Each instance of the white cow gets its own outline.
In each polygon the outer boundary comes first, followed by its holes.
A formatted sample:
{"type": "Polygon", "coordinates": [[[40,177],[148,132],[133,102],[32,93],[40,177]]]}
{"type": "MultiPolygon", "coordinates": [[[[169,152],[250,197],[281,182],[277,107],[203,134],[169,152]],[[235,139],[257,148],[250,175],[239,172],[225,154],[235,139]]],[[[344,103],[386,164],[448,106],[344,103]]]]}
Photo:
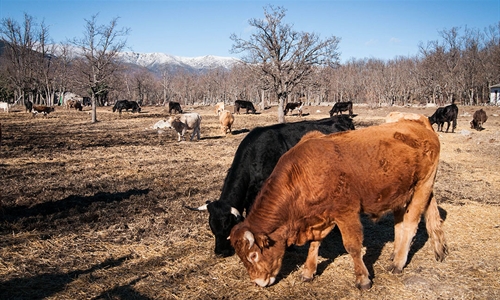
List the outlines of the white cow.
{"type": "Polygon", "coordinates": [[[197,113],[186,113],[181,115],[172,116],[167,120],[162,120],[158,121],[154,126],[153,124],[153,129],[168,128],[175,129],[178,134],[178,141],[185,140],[184,134],[188,130],[193,130],[190,140],[192,141],[196,133],[197,137],[197,140],[199,140],[200,136],[201,116],[197,113]]]}
{"type": "Polygon", "coordinates": [[[12,106],[13,105],[6,102],[0,102],[0,109],[3,108],[4,112],[9,112],[9,111],[12,106]]]}

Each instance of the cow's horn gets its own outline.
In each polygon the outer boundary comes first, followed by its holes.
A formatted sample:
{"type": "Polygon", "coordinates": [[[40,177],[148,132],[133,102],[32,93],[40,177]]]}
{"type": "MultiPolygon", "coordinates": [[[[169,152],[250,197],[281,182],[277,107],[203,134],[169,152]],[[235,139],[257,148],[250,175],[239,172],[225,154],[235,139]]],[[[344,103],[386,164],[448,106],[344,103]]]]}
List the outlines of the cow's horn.
{"type": "Polygon", "coordinates": [[[206,211],[207,209],[207,205],[209,204],[205,204],[201,206],[196,208],[192,207],[191,207],[184,205],[185,208],[195,211],[206,211]]]}
{"type": "Polygon", "coordinates": [[[237,209],[233,207],[231,207],[231,214],[235,215],[234,216],[238,218],[242,216],[241,215],[237,209]]]}
{"type": "Polygon", "coordinates": [[[248,240],[249,244],[249,250],[253,245],[255,240],[253,234],[249,231],[245,231],[244,235],[243,237],[248,240]]]}

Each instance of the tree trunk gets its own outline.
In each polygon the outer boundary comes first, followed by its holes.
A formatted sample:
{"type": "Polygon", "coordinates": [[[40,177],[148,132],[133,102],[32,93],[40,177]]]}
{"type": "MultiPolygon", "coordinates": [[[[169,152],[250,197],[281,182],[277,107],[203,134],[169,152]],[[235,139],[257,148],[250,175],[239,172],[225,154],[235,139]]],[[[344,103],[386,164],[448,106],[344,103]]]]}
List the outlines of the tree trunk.
{"type": "Polygon", "coordinates": [[[91,102],[92,107],[91,114],[91,123],[95,123],[97,122],[96,105],[96,100],[97,102],[95,95],[92,95],[91,102]]]}
{"type": "Polygon", "coordinates": [[[278,123],[285,123],[284,112],[284,107],[285,99],[282,97],[280,97],[278,101],[278,123]]]}

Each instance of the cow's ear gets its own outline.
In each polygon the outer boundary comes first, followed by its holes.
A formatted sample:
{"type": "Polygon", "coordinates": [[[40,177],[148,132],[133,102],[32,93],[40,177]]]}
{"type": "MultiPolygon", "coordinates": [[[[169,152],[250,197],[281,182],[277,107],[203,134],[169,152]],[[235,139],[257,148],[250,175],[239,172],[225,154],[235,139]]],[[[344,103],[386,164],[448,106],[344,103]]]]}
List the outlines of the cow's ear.
{"type": "Polygon", "coordinates": [[[247,260],[252,263],[257,263],[259,260],[259,253],[257,251],[253,251],[248,253],[247,260]]]}

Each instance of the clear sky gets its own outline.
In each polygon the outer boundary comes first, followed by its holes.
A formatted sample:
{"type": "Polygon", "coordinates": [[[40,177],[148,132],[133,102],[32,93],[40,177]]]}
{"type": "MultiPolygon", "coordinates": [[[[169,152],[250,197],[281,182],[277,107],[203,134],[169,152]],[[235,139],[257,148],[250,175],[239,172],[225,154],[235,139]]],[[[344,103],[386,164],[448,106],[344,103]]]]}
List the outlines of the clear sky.
{"type": "Polygon", "coordinates": [[[119,17],[118,28],[127,27],[132,29],[127,39],[128,50],[142,53],[159,52],[178,56],[193,57],[209,55],[239,57],[230,52],[232,42],[229,38],[233,32],[245,39],[250,34],[248,20],[252,18],[263,18],[263,8],[269,4],[286,8],[287,12],[284,22],[293,25],[296,31],[314,32],[325,38],[333,35],[342,38],[339,47],[342,62],[352,58],[370,58],[391,59],[397,56],[412,56],[418,54],[418,43],[441,39],[438,31],[448,30],[454,27],[482,29],[500,23],[500,0],[470,0],[466,1],[452,0],[375,0],[371,1],[351,0],[290,0],[286,1],[204,0],[191,1],[185,0],[0,0],[0,19],[11,18],[22,24],[25,12],[39,22],[44,21],[49,27],[49,33],[54,42],[58,42],[77,37],[83,37],[85,19],[90,19],[92,15],[98,14],[98,24],[108,24],[114,17],[119,17]]]}

